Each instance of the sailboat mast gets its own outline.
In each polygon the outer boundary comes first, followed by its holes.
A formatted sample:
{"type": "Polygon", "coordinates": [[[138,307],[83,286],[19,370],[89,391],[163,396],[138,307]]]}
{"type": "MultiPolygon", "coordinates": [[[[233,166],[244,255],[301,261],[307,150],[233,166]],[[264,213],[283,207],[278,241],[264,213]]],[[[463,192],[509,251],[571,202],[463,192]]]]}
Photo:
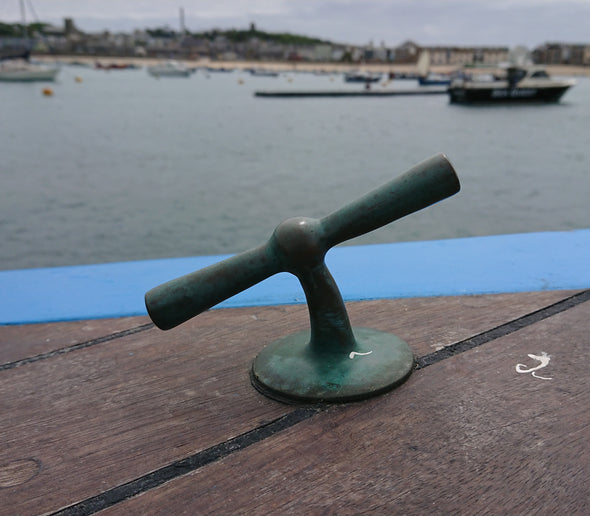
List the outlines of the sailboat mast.
{"type": "Polygon", "coordinates": [[[180,13],[179,11],[180,17],[180,29],[181,37],[184,37],[185,35],[186,28],[185,27],[185,21],[184,8],[182,7],[180,7],[180,13]]]}
{"type": "Polygon", "coordinates": [[[25,7],[24,0],[20,0],[20,4],[21,18],[22,28],[23,38],[27,38],[26,17],[26,12],[25,7]]]}

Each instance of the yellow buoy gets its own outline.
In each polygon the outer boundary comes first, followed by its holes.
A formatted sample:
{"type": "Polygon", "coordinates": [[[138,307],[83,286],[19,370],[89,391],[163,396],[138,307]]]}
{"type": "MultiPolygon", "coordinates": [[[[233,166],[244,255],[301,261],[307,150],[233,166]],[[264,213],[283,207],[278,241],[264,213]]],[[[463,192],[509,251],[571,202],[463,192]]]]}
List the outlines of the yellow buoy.
{"type": "Polygon", "coordinates": [[[43,95],[46,96],[52,96],[53,94],[53,90],[50,88],[44,88],[42,91],[43,95]]]}
{"type": "Polygon", "coordinates": [[[82,77],[78,76],[76,76],[75,79],[76,82],[79,83],[83,82],[83,81],[82,77]]]}

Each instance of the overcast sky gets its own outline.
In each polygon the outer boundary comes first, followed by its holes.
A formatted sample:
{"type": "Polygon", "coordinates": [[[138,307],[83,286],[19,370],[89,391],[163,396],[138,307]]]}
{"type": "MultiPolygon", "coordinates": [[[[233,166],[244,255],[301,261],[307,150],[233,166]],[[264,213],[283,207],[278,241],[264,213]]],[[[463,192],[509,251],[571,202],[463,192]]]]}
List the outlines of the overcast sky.
{"type": "MultiPolygon", "coordinates": [[[[107,29],[113,31],[130,31],[136,28],[168,27],[179,29],[180,7],[184,8],[186,28],[194,32],[212,29],[247,28],[253,21],[258,29],[270,32],[290,32],[327,39],[340,43],[365,44],[372,42],[377,45],[396,46],[409,38],[423,45],[523,45],[532,48],[548,41],[579,43],[590,43],[590,0],[180,0],[176,3],[165,0],[24,0],[27,7],[27,21],[45,21],[61,25],[64,17],[72,17],[77,27],[84,31],[93,32],[107,29]]],[[[6,22],[20,21],[19,0],[0,0],[0,20],[6,22]]]]}

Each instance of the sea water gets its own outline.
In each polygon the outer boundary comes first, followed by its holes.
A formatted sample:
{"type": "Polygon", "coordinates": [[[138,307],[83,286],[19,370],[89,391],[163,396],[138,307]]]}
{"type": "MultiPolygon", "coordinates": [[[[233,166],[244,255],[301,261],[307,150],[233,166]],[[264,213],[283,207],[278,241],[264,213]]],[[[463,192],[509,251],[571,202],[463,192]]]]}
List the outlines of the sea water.
{"type": "MultiPolygon", "coordinates": [[[[363,87],[344,83],[342,76],[287,72],[276,78],[251,76],[247,72],[215,73],[197,72],[189,78],[152,78],[144,69],[103,71],[64,65],[56,84],[0,84],[0,270],[241,252],[265,241],[279,222],[293,216],[322,217],[438,152],[446,153],[463,183],[460,194],[348,243],[365,244],[583,228],[590,227],[590,78],[580,78],[559,104],[473,107],[450,104],[446,95],[363,98],[255,98],[256,90],[333,90],[363,87]],[[52,96],[41,95],[48,86],[54,91],[52,96]]],[[[374,84],[373,89],[418,87],[414,82],[399,80],[386,85],[374,84]]]]}

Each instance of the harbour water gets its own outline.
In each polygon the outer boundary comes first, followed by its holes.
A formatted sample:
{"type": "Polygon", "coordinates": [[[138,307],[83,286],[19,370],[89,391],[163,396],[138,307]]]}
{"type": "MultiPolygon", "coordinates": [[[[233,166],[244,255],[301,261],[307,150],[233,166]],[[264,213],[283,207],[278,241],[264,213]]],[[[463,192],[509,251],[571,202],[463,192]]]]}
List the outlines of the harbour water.
{"type": "MultiPolygon", "coordinates": [[[[210,73],[199,71],[189,78],[153,79],[144,69],[104,71],[64,65],[50,98],[40,94],[46,84],[1,84],[0,166],[0,270],[240,252],[265,241],[279,222],[293,216],[320,217],[389,180],[431,155],[444,151],[454,165],[462,182],[462,191],[456,196],[347,244],[365,244],[583,228],[590,227],[590,145],[590,78],[577,78],[578,83],[555,105],[469,107],[449,104],[447,95],[416,97],[272,99],[254,97],[255,90],[362,88],[344,84],[341,76],[289,73],[276,78],[254,77],[245,72],[210,73]]],[[[411,81],[395,81],[386,88],[415,86],[411,81]]]]}

